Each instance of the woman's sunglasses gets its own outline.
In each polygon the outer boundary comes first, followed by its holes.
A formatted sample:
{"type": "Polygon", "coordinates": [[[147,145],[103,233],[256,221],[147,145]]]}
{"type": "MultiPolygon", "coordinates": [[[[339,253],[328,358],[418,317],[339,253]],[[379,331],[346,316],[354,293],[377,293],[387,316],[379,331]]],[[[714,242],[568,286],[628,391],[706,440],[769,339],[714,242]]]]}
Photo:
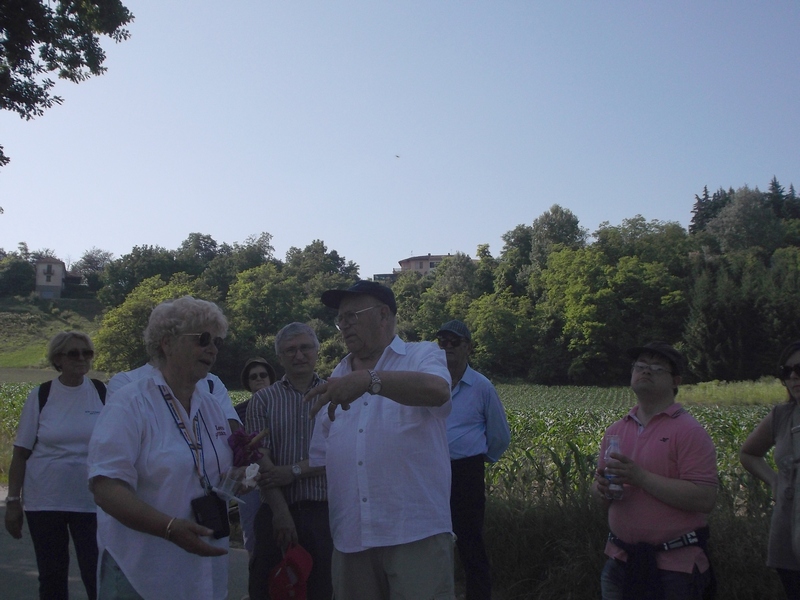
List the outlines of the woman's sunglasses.
{"type": "Polygon", "coordinates": [[[85,360],[91,360],[94,356],[94,351],[89,349],[80,350],[76,349],[73,349],[66,352],[60,353],[70,359],[75,360],[79,360],[81,357],[85,360]]]}
{"type": "Polygon", "coordinates": [[[187,336],[197,336],[198,338],[197,342],[200,347],[206,347],[213,342],[217,349],[222,349],[224,341],[222,337],[215,337],[212,339],[211,333],[206,331],[202,333],[186,333],[180,335],[187,336]]]}
{"type": "Polygon", "coordinates": [[[780,377],[783,380],[789,379],[793,372],[799,376],[800,376],[800,363],[791,366],[785,365],[781,368],[780,377]]]}

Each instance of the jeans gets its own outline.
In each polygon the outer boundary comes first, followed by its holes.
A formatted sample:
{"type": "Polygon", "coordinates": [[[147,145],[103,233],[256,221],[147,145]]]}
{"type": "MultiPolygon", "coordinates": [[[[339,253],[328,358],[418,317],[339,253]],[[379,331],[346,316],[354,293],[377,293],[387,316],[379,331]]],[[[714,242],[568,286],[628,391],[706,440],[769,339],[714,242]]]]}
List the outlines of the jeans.
{"type": "MultiPolygon", "coordinates": [[[[710,568],[701,574],[696,567],[692,573],[687,573],[662,570],[658,570],[665,593],[664,600],[702,600],[705,589],[710,583],[711,577],[710,568]]],[[[624,573],[625,569],[624,564],[610,557],[606,563],[601,576],[602,600],[623,600],[623,593],[624,573]]]]}
{"type": "Polygon", "coordinates": [[[135,590],[116,562],[106,550],[101,558],[99,600],[144,600],[135,590]]]}
{"type": "Polygon", "coordinates": [[[28,526],[33,544],[39,573],[39,598],[45,600],[68,600],[69,550],[69,540],[71,534],[81,576],[89,600],[95,600],[97,595],[96,584],[96,577],[98,554],[96,539],[96,513],[60,511],[25,511],[28,526]]]}

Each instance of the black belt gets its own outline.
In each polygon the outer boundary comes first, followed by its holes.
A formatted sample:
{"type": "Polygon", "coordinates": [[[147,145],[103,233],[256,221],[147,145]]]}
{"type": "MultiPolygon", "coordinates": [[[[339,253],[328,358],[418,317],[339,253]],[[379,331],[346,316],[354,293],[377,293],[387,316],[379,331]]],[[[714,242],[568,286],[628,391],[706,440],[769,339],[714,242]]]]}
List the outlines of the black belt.
{"type": "MultiPolygon", "coordinates": [[[[679,537],[661,544],[652,545],[656,551],[665,551],[672,550],[684,547],[697,545],[704,548],[709,536],[709,529],[708,526],[692,531],[679,537]]],[[[612,533],[609,532],[608,540],[619,547],[625,550],[628,545],[612,533]]]]}

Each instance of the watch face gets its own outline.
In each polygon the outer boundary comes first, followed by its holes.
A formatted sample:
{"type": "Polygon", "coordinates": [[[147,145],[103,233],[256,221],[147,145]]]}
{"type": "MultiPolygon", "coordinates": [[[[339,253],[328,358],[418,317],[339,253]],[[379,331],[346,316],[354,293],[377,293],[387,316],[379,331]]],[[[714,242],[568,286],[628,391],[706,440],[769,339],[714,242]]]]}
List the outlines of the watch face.
{"type": "Polygon", "coordinates": [[[369,372],[371,378],[371,382],[368,391],[371,394],[379,394],[382,386],[381,381],[377,374],[371,370],[369,372]]]}
{"type": "Polygon", "coordinates": [[[293,465],[291,469],[293,475],[295,476],[299,476],[303,473],[299,465],[293,465]]]}

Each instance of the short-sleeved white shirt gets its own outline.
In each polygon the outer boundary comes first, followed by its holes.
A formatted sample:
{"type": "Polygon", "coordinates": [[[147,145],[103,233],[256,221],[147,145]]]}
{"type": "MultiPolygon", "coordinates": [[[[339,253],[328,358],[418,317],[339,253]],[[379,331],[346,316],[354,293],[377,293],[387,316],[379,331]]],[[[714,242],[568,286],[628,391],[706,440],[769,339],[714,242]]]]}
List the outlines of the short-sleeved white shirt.
{"type": "MultiPolygon", "coordinates": [[[[452,530],[449,501],[451,473],[445,421],[451,409],[450,401],[439,407],[419,407],[405,406],[381,396],[366,393],[350,404],[349,411],[336,410],[335,421],[330,421],[324,408],[317,416],[310,451],[310,465],[326,467],[331,530],[335,547],[341,552],[350,553],[372,548],[408,543],[452,530]]],[[[415,371],[438,375],[451,384],[444,351],[432,342],[406,343],[396,336],[376,364],[375,371],[415,371]]],[[[333,371],[331,379],[352,372],[349,354],[333,371]]]]}
{"type": "MultiPolygon", "coordinates": [[[[208,392],[209,386],[208,381],[212,382],[213,391],[211,394],[219,403],[223,410],[227,419],[241,422],[241,420],[236,412],[226,387],[218,377],[212,373],[208,373],[207,378],[200,380],[197,384],[197,389],[208,392]]],[[[115,393],[121,389],[126,385],[141,378],[147,377],[151,377],[160,370],[153,365],[148,363],[139,368],[124,372],[119,372],[110,379],[107,386],[107,392],[109,396],[115,393]]]]}
{"type": "MultiPolygon", "coordinates": [[[[205,494],[194,466],[193,455],[179,429],[157,385],[167,385],[159,371],[152,376],[139,379],[110,396],[98,422],[89,447],[89,477],[103,476],[124,481],[141,500],[168,515],[194,521],[190,501],[205,494]]],[[[187,552],[167,540],[128,528],[98,508],[98,545],[100,552],[108,551],[120,567],[136,591],[145,598],[167,598],[171,600],[215,600],[227,597],[229,556],[201,557],[187,552]]],[[[227,443],[230,433],[228,421],[219,404],[206,389],[197,388],[192,396],[190,414],[186,414],[179,402],[175,405],[189,427],[199,411],[204,466],[212,486],[218,484],[220,478],[232,465],[232,452],[227,443]]],[[[205,538],[212,545],[228,548],[229,538],[217,539],[205,538]]]]}
{"type": "Polygon", "coordinates": [[[48,400],[40,414],[38,397],[39,387],[34,388],[29,394],[24,404],[14,445],[33,451],[27,461],[23,489],[23,503],[26,511],[96,512],[96,505],[87,484],[87,458],[89,441],[103,405],[95,387],[89,378],[84,377],[83,383],[77,387],[66,386],[57,379],[52,381],[48,400]]]}

